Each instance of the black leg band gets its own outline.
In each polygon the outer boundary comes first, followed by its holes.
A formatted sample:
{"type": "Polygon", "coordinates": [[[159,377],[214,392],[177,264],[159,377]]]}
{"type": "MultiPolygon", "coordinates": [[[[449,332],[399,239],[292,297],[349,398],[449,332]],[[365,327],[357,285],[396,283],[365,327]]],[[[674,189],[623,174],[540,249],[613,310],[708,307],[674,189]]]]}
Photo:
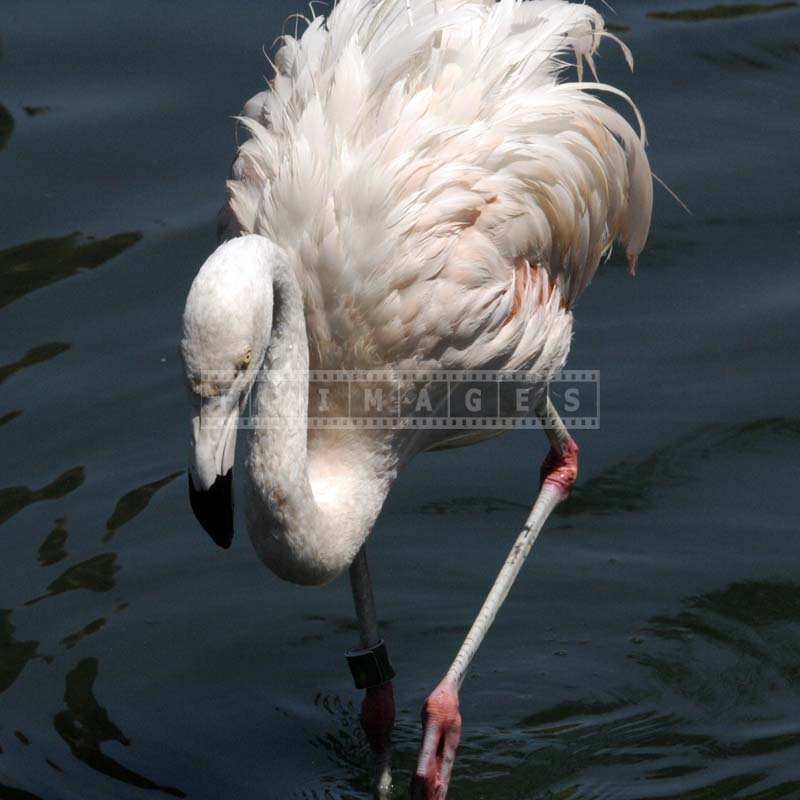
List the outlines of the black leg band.
{"type": "Polygon", "coordinates": [[[381,640],[377,644],[370,648],[349,651],[345,654],[356,688],[363,689],[376,687],[391,681],[395,673],[390,661],[385,643],[381,640]]]}

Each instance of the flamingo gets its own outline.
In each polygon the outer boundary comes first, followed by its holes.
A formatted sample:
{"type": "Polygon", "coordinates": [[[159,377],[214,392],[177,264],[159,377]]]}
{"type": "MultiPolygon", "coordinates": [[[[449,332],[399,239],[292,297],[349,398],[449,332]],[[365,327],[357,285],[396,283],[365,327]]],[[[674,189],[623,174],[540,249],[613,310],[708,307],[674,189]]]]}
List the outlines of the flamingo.
{"type": "MultiPolygon", "coordinates": [[[[444,429],[321,428],[309,425],[309,375],[315,370],[380,370],[399,379],[410,370],[530,369],[543,376],[534,404],[550,443],[533,509],[451,666],[424,704],[422,740],[410,794],[424,799],[445,798],[461,732],[459,690],[475,654],[549,514],[568,495],[577,475],[578,450],[547,393],[547,382],[566,363],[572,331],[573,306],[616,241],[624,247],[632,273],[651,226],[652,184],[642,120],[628,95],[598,80],[592,58],[603,38],[615,40],[632,68],[629,49],[605,29],[602,15],[586,5],[556,0],[339,0],[327,17],[313,16],[300,34],[282,36],[268,88],[247,102],[240,120],[250,137],[238,148],[219,221],[220,244],[201,267],[189,290],[182,323],[181,354],[192,407],[188,489],[195,516],[217,544],[228,548],[233,537],[232,472],[239,416],[249,403],[260,422],[249,430],[245,470],[246,523],[255,552],[274,574],[296,584],[323,585],[349,570],[361,643],[347,656],[358,688],[365,689],[360,718],[373,755],[373,795],[387,799],[391,784],[391,734],[395,716],[393,671],[378,627],[365,545],[397,475],[419,452],[474,443],[483,434],[444,429]],[[636,118],[638,131],[602,99],[610,93],[625,98],[636,118]],[[564,77],[574,57],[578,80],[564,77]]],[[[343,393],[333,391],[330,401],[345,416],[343,393]]]]}

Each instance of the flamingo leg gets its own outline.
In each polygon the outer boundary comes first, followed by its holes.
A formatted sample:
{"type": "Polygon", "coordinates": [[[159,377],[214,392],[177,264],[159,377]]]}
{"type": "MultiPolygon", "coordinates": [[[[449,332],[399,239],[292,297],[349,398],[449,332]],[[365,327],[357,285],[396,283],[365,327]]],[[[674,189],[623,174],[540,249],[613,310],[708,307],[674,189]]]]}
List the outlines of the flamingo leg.
{"type": "MultiPolygon", "coordinates": [[[[373,755],[372,792],[375,800],[389,800],[391,793],[391,737],[395,716],[394,686],[390,679],[367,687],[361,709],[360,721],[373,755]]],[[[350,568],[350,580],[357,616],[362,652],[373,650],[382,644],[379,634],[372,586],[367,563],[365,544],[357,555],[350,568]]]]}
{"type": "Polygon", "coordinates": [[[469,666],[498,612],[548,517],[559,503],[567,498],[577,476],[578,447],[568,432],[549,398],[545,396],[537,411],[550,441],[551,449],[542,466],[540,492],[526,521],[451,666],[442,680],[427,699],[422,709],[423,738],[411,791],[412,800],[443,800],[446,796],[461,730],[461,716],[459,710],[459,691],[469,666]]]}

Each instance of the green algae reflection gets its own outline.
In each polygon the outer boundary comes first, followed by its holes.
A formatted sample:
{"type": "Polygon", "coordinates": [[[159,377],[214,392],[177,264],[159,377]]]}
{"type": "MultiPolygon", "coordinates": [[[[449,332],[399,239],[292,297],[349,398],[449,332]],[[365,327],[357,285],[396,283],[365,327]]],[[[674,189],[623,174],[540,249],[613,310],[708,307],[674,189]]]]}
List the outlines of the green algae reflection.
{"type": "Polygon", "coordinates": [[[103,628],[107,622],[106,618],[101,617],[96,619],[84,626],[79,630],[63,638],[62,643],[66,649],[71,649],[83,639],[97,632],[103,628]]]}
{"type": "Polygon", "coordinates": [[[529,506],[500,498],[484,496],[474,496],[464,497],[457,497],[431,501],[423,504],[416,509],[414,513],[438,516],[459,515],[490,514],[507,511],[527,510],[529,506]]]}
{"type": "Polygon", "coordinates": [[[0,797],[3,800],[43,800],[38,796],[33,794],[22,789],[0,783],[0,797]]]}
{"type": "Polygon", "coordinates": [[[6,107],[0,104],[0,150],[3,150],[7,144],[11,136],[14,126],[14,121],[13,117],[6,107]]]}
{"type": "Polygon", "coordinates": [[[64,472],[50,483],[39,489],[34,489],[24,486],[14,486],[0,489],[0,525],[32,503],[63,498],[80,487],[85,479],[85,471],[83,466],[76,466],[64,472]]]}
{"type": "Polygon", "coordinates": [[[3,415],[0,415],[0,427],[4,426],[18,417],[22,415],[22,410],[13,410],[3,415]]]}
{"type": "Polygon", "coordinates": [[[69,349],[71,345],[61,342],[50,342],[33,348],[27,351],[21,358],[16,361],[0,366],[0,383],[4,382],[8,378],[15,373],[21,370],[52,359],[69,349]]]}
{"type": "Polygon", "coordinates": [[[0,251],[0,308],[5,306],[36,290],[72,276],[83,269],[95,269],[134,245],[143,237],[140,232],[126,232],[102,239],[84,238],[78,232],[67,236],[37,240],[0,251]]]}
{"type": "Polygon", "coordinates": [[[68,556],[65,547],[68,536],[68,532],[65,526],[66,519],[62,518],[58,518],[55,523],[54,527],[39,547],[38,554],[38,561],[42,567],[50,566],[63,560],[68,556]]]}
{"type": "Polygon", "coordinates": [[[39,644],[37,641],[17,641],[13,635],[15,628],[11,620],[13,612],[9,609],[0,609],[0,695],[10,688],[17,679],[28,662],[37,657],[37,652],[39,644]]]}
{"type": "Polygon", "coordinates": [[[625,460],[613,465],[602,473],[576,486],[568,500],[556,509],[556,515],[609,514],[620,512],[642,511],[653,507],[656,491],[671,487],[683,486],[690,481],[697,461],[724,457],[733,454],[768,452],[772,448],[792,441],[800,443],[800,418],[781,417],[736,424],[722,424],[705,426],[654,451],[644,458],[625,460]]]}
{"type": "Polygon", "coordinates": [[[170,474],[158,480],[140,486],[125,494],[117,503],[111,516],[106,523],[107,531],[103,539],[104,543],[113,538],[117,530],[144,511],[156,492],[184,473],[182,470],[170,474]]]}
{"type": "MultiPolygon", "coordinates": [[[[697,462],[736,454],[767,453],[772,449],[793,442],[800,445],[800,418],[777,417],[736,424],[717,424],[699,428],[653,451],[644,457],[627,459],[614,464],[599,474],[576,485],[569,498],[556,509],[555,514],[565,516],[587,514],[601,515],[649,510],[655,505],[656,493],[661,490],[686,485],[692,478],[697,462]]],[[[414,512],[433,516],[489,514],[530,510],[528,505],[500,498],[456,496],[432,501],[419,506],[414,512]]]]}
{"type": "Polygon", "coordinates": [[[94,686],[98,673],[98,662],[96,658],[85,658],[67,674],[64,698],[66,708],[55,715],[53,722],[55,730],[68,746],[73,756],[94,770],[113,779],[137,788],[160,791],[175,797],[185,797],[184,793],[177,788],[160,785],[126,767],[102,751],[102,745],[107,742],[116,742],[126,747],[130,746],[130,740],[111,719],[106,709],[99,703],[94,694],[94,686]]]}
{"type": "Polygon", "coordinates": [[[115,585],[116,581],[115,576],[120,568],[116,563],[117,553],[103,553],[71,566],[53,581],[49,585],[45,594],[28,601],[24,604],[29,606],[48,598],[71,591],[83,589],[93,592],[100,593],[110,591],[115,585]]]}
{"type": "Polygon", "coordinates": [[[797,2],[779,2],[768,4],[755,3],[735,4],[718,4],[710,7],[697,9],[687,9],[675,11],[652,11],[647,14],[648,18],[671,21],[696,22],[734,18],[767,13],[784,10],[795,7],[797,2]]]}
{"type": "MultiPolygon", "coordinates": [[[[650,642],[642,651],[631,654],[630,659],[651,670],[659,683],[680,695],[717,712],[721,709],[760,705],[768,697],[780,691],[800,692],[800,583],[779,578],[738,581],[723,588],[685,599],[678,614],[654,616],[639,634],[650,642]]],[[[788,741],[784,735],[772,742],[757,739],[748,745],[753,755],[773,745],[778,749],[791,745],[800,746],[800,733],[792,732],[788,741]]]]}

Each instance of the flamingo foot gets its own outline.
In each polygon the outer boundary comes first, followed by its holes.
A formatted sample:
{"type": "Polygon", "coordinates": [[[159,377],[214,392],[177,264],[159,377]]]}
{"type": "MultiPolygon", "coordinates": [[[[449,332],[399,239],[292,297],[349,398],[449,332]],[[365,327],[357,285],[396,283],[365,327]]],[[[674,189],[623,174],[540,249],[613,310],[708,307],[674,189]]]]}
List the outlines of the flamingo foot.
{"type": "Polygon", "coordinates": [[[362,703],[360,721],[373,755],[373,767],[372,790],[375,800],[389,800],[391,793],[391,736],[395,718],[395,703],[393,685],[391,681],[381,685],[368,688],[362,703]]]}
{"type": "Polygon", "coordinates": [[[461,732],[461,719],[457,685],[446,677],[427,698],[422,711],[423,738],[416,771],[411,788],[411,800],[442,800],[446,797],[448,786],[461,732]]]}
{"type": "Polygon", "coordinates": [[[571,437],[567,437],[565,443],[560,451],[552,446],[541,467],[540,474],[541,485],[550,484],[558,488],[562,495],[562,501],[568,498],[577,479],[579,448],[577,444],[571,437]]]}

